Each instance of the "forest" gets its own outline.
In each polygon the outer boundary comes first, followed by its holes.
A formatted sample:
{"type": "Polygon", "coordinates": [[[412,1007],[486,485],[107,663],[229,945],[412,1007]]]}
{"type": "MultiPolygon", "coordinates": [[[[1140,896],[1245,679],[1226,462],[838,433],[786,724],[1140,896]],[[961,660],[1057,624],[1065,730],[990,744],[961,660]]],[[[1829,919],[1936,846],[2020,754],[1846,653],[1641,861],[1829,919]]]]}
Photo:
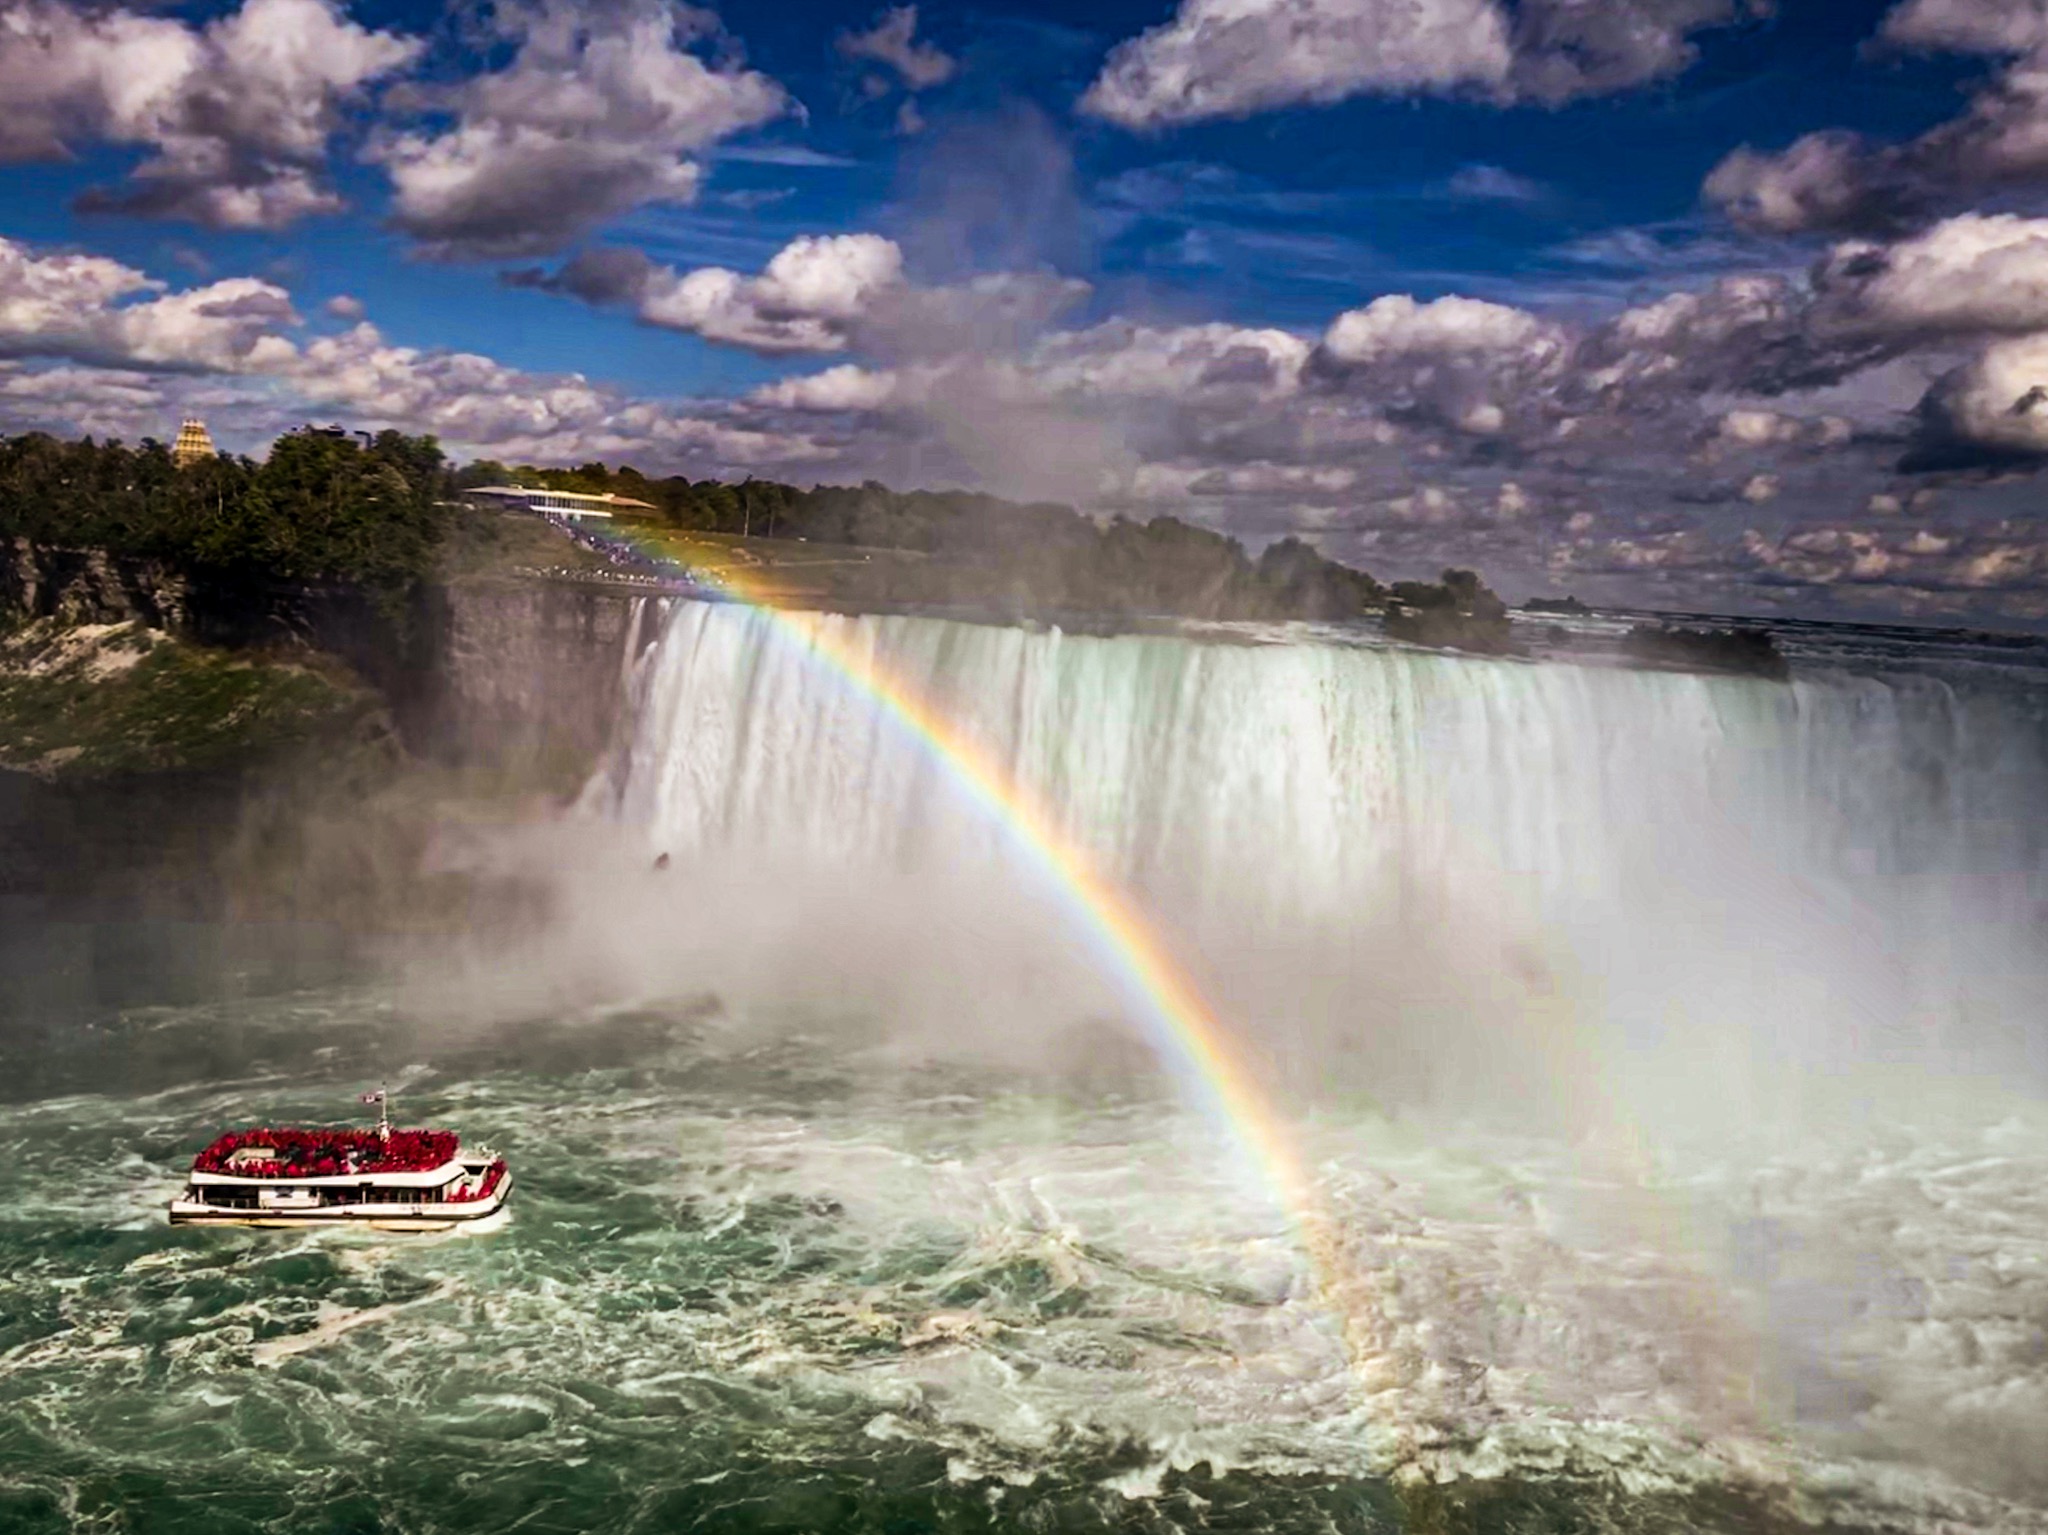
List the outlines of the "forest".
{"type": "Polygon", "coordinates": [[[386,598],[402,596],[433,570],[448,523],[449,467],[436,440],[388,431],[372,436],[306,429],[279,437],[263,462],[222,454],[179,469],[164,443],[65,441],[40,433],[0,439],[0,538],[25,538],[38,543],[154,559],[185,573],[229,581],[344,585],[386,598]]]}

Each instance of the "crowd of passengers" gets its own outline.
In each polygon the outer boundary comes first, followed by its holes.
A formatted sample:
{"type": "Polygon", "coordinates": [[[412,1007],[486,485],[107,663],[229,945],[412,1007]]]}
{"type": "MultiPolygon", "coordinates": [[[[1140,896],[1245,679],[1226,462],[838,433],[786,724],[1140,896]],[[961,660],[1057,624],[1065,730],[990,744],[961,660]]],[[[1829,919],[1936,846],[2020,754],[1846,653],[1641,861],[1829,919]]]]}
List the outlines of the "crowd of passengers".
{"type": "Polygon", "coordinates": [[[460,1141],[452,1131],[339,1129],[261,1129],[227,1132],[199,1153],[193,1164],[195,1171],[261,1178],[322,1176],[425,1171],[447,1164],[455,1155],[460,1141]],[[244,1150],[269,1150],[278,1154],[274,1159],[235,1158],[244,1150]]]}

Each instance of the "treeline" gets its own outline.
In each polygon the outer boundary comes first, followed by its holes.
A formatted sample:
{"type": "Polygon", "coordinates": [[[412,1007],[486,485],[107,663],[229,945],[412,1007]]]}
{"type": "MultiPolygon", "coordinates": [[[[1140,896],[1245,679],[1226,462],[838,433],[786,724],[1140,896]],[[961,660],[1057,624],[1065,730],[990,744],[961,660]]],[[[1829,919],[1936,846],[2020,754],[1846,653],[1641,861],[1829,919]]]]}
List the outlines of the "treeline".
{"type": "Polygon", "coordinates": [[[648,478],[634,470],[593,463],[562,471],[480,462],[458,472],[462,485],[512,482],[591,494],[612,493],[648,503],[656,519],[676,528],[922,553],[940,562],[921,577],[899,576],[894,596],[993,605],[1012,611],[1174,615],[1213,619],[1348,618],[1386,606],[1390,591],[1369,574],[1328,559],[1297,538],[1280,539],[1254,559],[1232,538],[1164,515],[1143,523],[1117,518],[1104,526],[1063,504],[1017,503],[967,491],[893,491],[877,483],[804,489],[771,481],[722,482],[648,478]]]}
{"type": "Polygon", "coordinates": [[[433,570],[447,529],[453,477],[436,439],[388,431],[372,436],[301,430],[278,438],[263,462],[223,454],[180,469],[162,442],[65,441],[40,433],[0,439],[0,538],[26,538],[42,543],[155,559],[186,573],[231,581],[346,585],[395,601],[433,570]]]}
{"type": "Polygon", "coordinates": [[[1370,611],[1429,613],[1429,642],[1465,644],[1451,616],[1491,622],[1501,606],[1470,572],[1445,572],[1445,584],[1399,583],[1393,589],[1291,537],[1253,557],[1233,538],[1169,517],[1100,524],[1065,505],[1016,503],[965,491],[895,492],[877,483],[804,489],[771,481],[724,482],[659,479],[593,462],[573,469],[510,468],[487,460],[452,469],[434,438],[305,429],[281,436],[262,462],[225,454],[179,469],[161,442],[68,442],[41,433],[0,439],[0,537],[158,559],[186,573],[253,583],[343,584],[395,602],[435,570],[453,523],[456,492],[463,487],[508,482],[627,497],[647,503],[650,517],[677,528],[912,552],[929,560],[896,563],[871,595],[878,601],[960,604],[995,613],[1166,615],[1220,619],[1346,619],[1370,611]]]}

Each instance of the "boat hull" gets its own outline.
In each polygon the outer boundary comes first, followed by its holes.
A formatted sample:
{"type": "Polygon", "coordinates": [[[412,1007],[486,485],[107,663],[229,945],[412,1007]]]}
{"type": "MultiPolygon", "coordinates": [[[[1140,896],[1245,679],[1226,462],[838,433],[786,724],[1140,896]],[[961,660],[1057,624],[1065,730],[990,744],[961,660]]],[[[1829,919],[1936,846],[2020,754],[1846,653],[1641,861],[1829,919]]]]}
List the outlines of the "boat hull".
{"type": "Polygon", "coordinates": [[[267,1228],[352,1227],[395,1232],[437,1232],[474,1224],[502,1211],[509,1197],[513,1181],[510,1172],[503,1174],[488,1198],[458,1203],[431,1202],[324,1205],[302,1209],[280,1208],[227,1209],[181,1198],[171,1202],[168,1214],[170,1224],[267,1228]]]}

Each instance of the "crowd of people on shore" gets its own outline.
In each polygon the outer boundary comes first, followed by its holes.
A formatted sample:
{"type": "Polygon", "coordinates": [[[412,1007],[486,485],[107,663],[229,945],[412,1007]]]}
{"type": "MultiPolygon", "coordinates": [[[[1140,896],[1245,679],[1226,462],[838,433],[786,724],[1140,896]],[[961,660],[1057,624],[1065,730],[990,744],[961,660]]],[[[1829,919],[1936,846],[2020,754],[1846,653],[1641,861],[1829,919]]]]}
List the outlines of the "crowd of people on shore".
{"type": "Polygon", "coordinates": [[[645,581],[653,581],[680,591],[695,590],[696,585],[687,571],[671,562],[641,550],[628,541],[556,512],[544,511],[539,514],[554,528],[580,547],[602,558],[620,574],[645,581]]]}

